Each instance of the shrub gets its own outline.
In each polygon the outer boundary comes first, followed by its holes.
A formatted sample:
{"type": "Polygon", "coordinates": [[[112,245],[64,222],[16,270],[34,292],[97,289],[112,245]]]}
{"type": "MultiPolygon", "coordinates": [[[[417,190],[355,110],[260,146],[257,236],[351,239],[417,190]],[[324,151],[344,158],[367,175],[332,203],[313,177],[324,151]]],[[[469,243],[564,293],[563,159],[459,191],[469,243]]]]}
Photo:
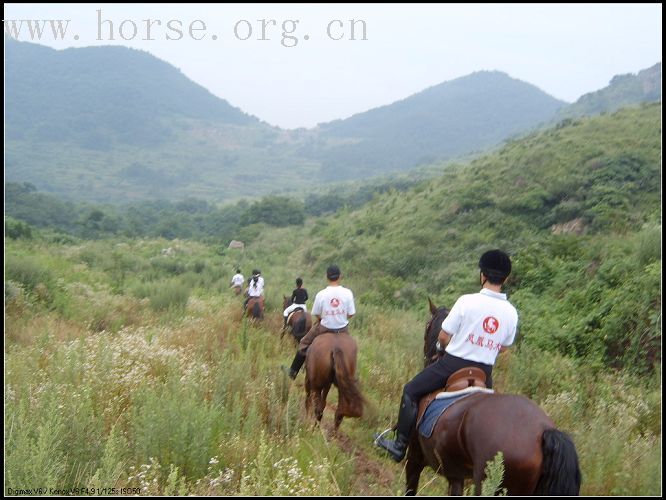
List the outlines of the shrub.
{"type": "Polygon", "coordinates": [[[38,261],[31,257],[8,256],[5,267],[5,279],[13,281],[22,284],[28,292],[33,292],[39,283],[43,284],[47,286],[52,282],[52,276],[50,271],[38,261]]]}
{"type": "Polygon", "coordinates": [[[184,310],[188,301],[190,293],[190,289],[179,281],[165,281],[157,285],[149,297],[151,308],[156,311],[172,309],[180,309],[184,310]]]}
{"type": "Polygon", "coordinates": [[[32,239],[32,229],[30,225],[22,221],[17,220],[11,217],[5,217],[5,235],[12,239],[32,239]]]}

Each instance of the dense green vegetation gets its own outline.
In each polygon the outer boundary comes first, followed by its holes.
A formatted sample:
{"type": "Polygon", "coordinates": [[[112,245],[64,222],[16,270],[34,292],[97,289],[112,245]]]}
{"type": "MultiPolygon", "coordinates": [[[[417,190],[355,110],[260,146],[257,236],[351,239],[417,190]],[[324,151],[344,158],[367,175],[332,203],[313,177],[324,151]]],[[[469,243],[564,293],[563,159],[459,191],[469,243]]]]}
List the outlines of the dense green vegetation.
{"type": "Polygon", "coordinates": [[[477,152],[550,120],[563,104],[533,86],[498,72],[481,72],[438,85],[399,102],[311,129],[281,130],[243,113],[186,78],[179,70],[145,52],[116,46],[72,48],[60,51],[30,43],[6,39],[6,121],[5,172],[7,181],[32,184],[40,190],[66,200],[114,204],[155,199],[178,201],[192,197],[227,203],[250,197],[309,190],[315,184],[364,179],[390,172],[410,170],[417,165],[477,152]]]}
{"type": "MultiPolygon", "coordinates": [[[[83,240],[29,225],[14,215],[6,224],[5,295],[5,488],[38,483],[47,487],[106,485],[139,487],[144,494],[235,494],[369,495],[402,493],[403,469],[372,449],[371,432],[392,425],[403,384],[422,368],[422,343],[428,295],[439,305],[451,305],[460,294],[478,290],[477,258],[483,250],[499,246],[511,254],[515,265],[507,290],[521,317],[516,347],[500,357],[494,375],[497,390],[525,395],[535,400],[576,443],[583,473],[583,495],[655,495],[661,493],[661,154],[660,104],[652,104],[591,119],[576,120],[507,144],[503,149],[464,165],[447,166],[439,178],[422,180],[399,191],[390,187],[354,209],[349,204],[329,215],[308,217],[283,228],[248,219],[240,231],[246,250],[226,250],[214,236],[207,242],[113,236],[95,240],[83,240]],[[302,378],[289,385],[278,368],[294,355],[289,339],[279,340],[282,295],[289,292],[297,275],[313,293],[325,285],[324,270],[332,261],[342,266],[344,283],[355,291],[358,312],[350,326],[359,343],[359,379],[370,404],[362,420],[345,420],[337,438],[310,426],[303,408],[302,378]],[[239,299],[227,289],[235,268],[260,268],[266,278],[267,320],[256,328],[241,320],[239,299]]],[[[269,198],[244,207],[260,218],[264,207],[287,206],[294,200],[269,198]]],[[[446,482],[431,475],[423,478],[423,495],[442,495],[446,482]]],[[[196,214],[202,203],[192,199],[184,206],[196,214]]],[[[324,431],[330,427],[332,412],[326,409],[324,431]]],[[[89,222],[102,224],[104,217],[94,216],[89,222]]]]}
{"type": "Polygon", "coordinates": [[[380,181],[337,187],[306,195],[303,201],[284,196],[268,196],[253,202],[242,200],[232,205],[216,206],[201,198],[190,198],[177,202],[162,200],[138,202],[121,206],[71,202],[63,201],[52,195],[39,192],[29,183],[5,183],[5,215],[6,235],[11,238],[30,237],[32,227],[51,230],[53,239],[58,240],[76,238],[96,239],[114,236],[137,237],[157,237],[191,239],[206,241],[223,242],[240,237],[248,226],[261,223],[273,226],[302,225],[306,215],[314,216],[333,213],[343,207],[358,208],[378,194],[391,190],[404,191],[419,182],[417,175],[410,179],[397,177],[380,181]]]}
{"type": "Polygon", "coordinates": [[[584,95],[574,103],[559,110],[556,116],[556,120],[613,112],[622,107],[630,105],[637,105],[641,103],[661,101],[661,64],[660,62],[651,67],[634,74],[615,75],[607,87],[584,95]]]}

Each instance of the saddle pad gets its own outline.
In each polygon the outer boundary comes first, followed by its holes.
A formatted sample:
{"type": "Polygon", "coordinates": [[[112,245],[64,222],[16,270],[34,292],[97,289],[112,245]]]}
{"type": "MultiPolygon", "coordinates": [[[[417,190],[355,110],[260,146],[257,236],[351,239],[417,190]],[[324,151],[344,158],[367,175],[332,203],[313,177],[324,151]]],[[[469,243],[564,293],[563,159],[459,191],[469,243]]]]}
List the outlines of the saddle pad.
{"type": "Polygon", "coordinates": [[[431,437],[435,425],[439,418],[446,409],[454,403],[472,394],[480,392],[493,393],[493,390],[476,387],[470,387],[461,391],[449,392],[442,392],[429,404],[418,426],[419,431],[423,437],[427,438],[431,437]]]}

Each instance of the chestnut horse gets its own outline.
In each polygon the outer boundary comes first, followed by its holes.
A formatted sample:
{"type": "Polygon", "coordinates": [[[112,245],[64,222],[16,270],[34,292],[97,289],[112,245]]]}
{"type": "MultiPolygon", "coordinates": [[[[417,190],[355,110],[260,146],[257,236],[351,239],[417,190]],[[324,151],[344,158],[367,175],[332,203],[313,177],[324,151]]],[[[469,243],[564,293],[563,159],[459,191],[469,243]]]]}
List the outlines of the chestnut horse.
{"type": "Polygon", "coordinates": [[[306,398],[306,410],[309,414],[313,402],[316,421],[320,422],[325,408],[327,395],[333,383],[338,387],[338,403],[335,415],[335,431],[339,428],[343,417],[358,417],[362,416],[365,400],[360,390],[358,382],[355,377],[357,353],[357,344],[353,337],[345,333],[325,333],[317,336],[308,349],[305,362],[306,370],[305,382],[306,398]]]}
{"type": "Polygon", "coordinates": [[[263,297],[250,297],[247,303],[245,314],[248,317],[252,319],[262,319],[264,314],[264,302],[263,297]]]}
{"type": "MultiPolygon", "coordinates": [[[[295,340],[296,344],[298,344],[303,336],[308,332],[312,325],[312,317],[309,312],[305,312],[301,309],[297,309],[288,316],[287,324],[290,328],[291,334],[295,340]]],[[[283,310],[292,304],[291,297],[283,296],[283,310]]],[[[285,331],[283,328],[280,338],[284,336],[285,331]]]]}
{"type": "MultiPolygon", "coordinates": [[[[475,494],[480,495],[486,464],[502,451],[505,472],[500,488],[506,488],[508,495],[579,495],[581,476],[575,445],[567,434],[557,430],[551,419],[531,400],[519,395],[488,393],[477,393],[453,403],[439,418],[429,439],[424,437],[415,429],[409,441],[406,470],[406,494],[416,495],[421,471],[427,465],[448,480],[450,495],[462,495],[465,478],[472,478],[475,485],[475,494]]],[[[429,298],[431,318],[426,327],[424,347],[424,359],[426,367],[437,359],[435,344],[443,321],[450,312],[445,308],[437,308],[429,298]]]]}

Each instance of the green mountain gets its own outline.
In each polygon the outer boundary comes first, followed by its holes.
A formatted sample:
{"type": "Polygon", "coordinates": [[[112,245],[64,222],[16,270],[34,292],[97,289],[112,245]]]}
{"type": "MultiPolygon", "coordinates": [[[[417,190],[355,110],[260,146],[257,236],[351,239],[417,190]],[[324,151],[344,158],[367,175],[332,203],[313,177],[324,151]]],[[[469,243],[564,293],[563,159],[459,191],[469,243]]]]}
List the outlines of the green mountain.
{"type": "Polygon", "coordinates": [[[241,125],[257,124],[259,120],[244,113],[188,79],[179,70],[146,52],[117,46],[78,48],[72,48],[60,51],[36,44],[19,42],[6,38],[6,101],[8,105],[5,114],[7,139],[29,138],[38,141],[65,141],[86,149],[107,150],[119,144],[133,144],[143,146],[159,145],[170,140],[174,132],[168,125],[169,120],[184,118],[208,120],[218,123],[241,125]]]}
{"type": "Polygon", "coordinates": [[[372,174],[430,163],[436,159],[448,159],[461,156],[493,146],[514,135],[525,132],[544,122],[548,122],[565,103],[546,94],[536,87],[497,71],[482,71],[434,86],[398,102],[355,115],[349,118],[320,125],[320,138],[327,139],[327,144],[319,146],[312,156],[319,159],[325,167],[324,172],[331,179],[339,178],[343,174],[359,170],[372,174]]]}
{"type": "Polygon", "coordinates": [[[66,199],[115,203],[154,198],[182,199],[190,195],[219,200],[227,200],[264,192],[299,180],[298,170],[308,170],[296,159],[282,160],[290,154],[288,145],[277,151],[284,139],[284,133],[237,109],[187,78],[176,68],[145,52],[122,47],[92,47],[57,51],[43,46],[7,39],[6,44],[5,70],[6,108],[5,118],[6,140],[5,153],[6,181],[31,182],[40,189],[66,199]]]}
{"type": "Polygon", "coordinates": [[[651,67],[634,74],[626,74],[614,76],[607,87],[584,95],[574,103],[559,110],[555,120],[594,115],[603,113],[612,112],[622,107],[647,102],[661,101],[661,62],[651,67]]]}
{"type": "Polygon", "coordinates": [[[68,200],[113,203],[154,199],[181,200],[192,196],[220,203],[267,194],[308,190],[314,178],[327,182],[355,180],[400,171],[438,160],[473,154],[550,120],[563,104],[532,86],[498,72],[481,72],[438,85],[396,103],[310,129],[286,130],[272,127],[243,112],[186,78],[179,70],[145,52],[119,47],[89,47],[58,51],[38,45],[7,39],[5,64],[6,112],[5,180],[30,183],[40,190],[68,200]]]}

